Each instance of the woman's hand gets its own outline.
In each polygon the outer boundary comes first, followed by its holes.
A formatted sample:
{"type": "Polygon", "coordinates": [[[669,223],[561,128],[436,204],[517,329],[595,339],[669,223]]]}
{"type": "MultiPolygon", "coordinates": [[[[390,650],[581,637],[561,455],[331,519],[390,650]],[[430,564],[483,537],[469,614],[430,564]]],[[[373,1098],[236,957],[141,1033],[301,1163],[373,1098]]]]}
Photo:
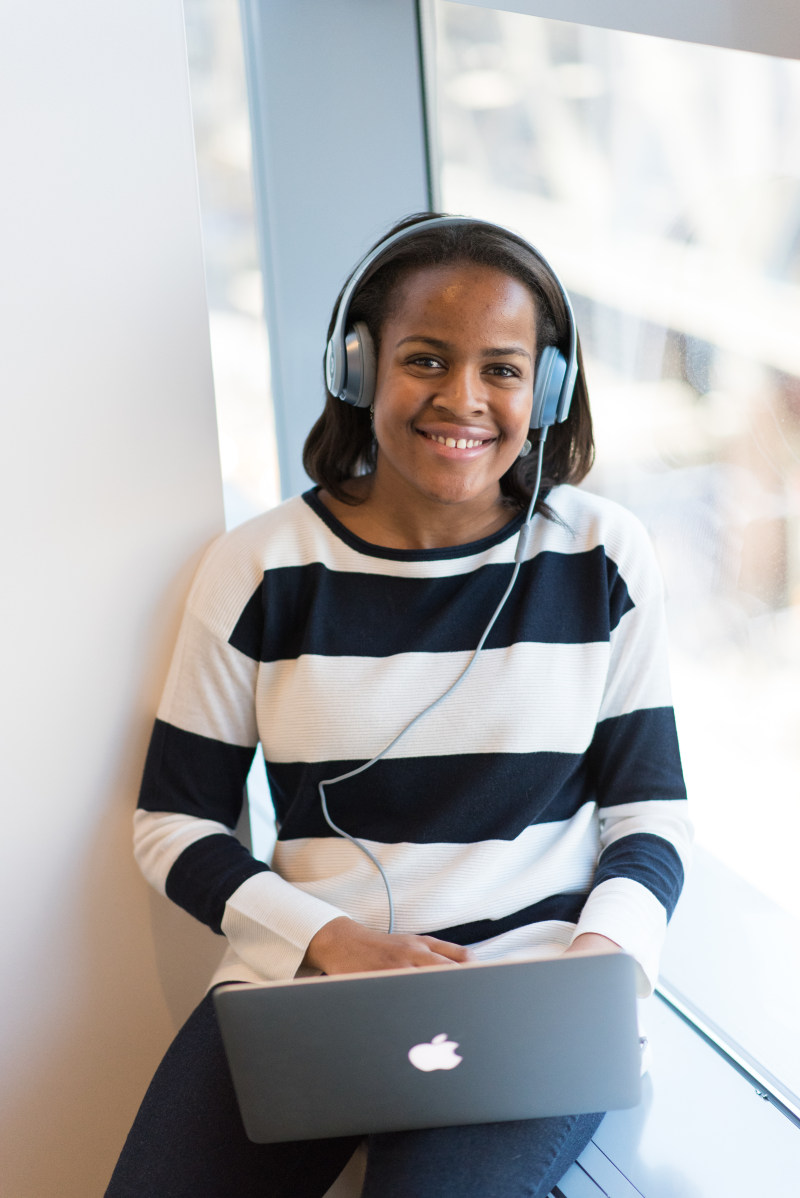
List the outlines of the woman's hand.
{"type": "Polygon", "coordinates": [[[622,947],[612,940],[600,934],[592,933],[584,933],[576,938],[566,950],[563,955],[593,955],[623,952],[622,947]]]}
{"type": "Polygon", "coordinates": [[[428,936],[389,934],[372,930],[342,915],[325,925],[312,937],[302,964],[319,970],[328,975],[403,968],[419,968],[464,963],[473,959],[469,949],[428,936]]]}

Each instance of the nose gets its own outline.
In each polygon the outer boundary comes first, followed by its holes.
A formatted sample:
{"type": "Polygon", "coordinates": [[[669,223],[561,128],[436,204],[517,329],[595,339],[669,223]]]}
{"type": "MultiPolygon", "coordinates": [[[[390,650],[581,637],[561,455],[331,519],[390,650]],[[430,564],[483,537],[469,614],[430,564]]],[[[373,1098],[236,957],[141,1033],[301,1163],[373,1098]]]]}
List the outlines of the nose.
{"type": "Polygon", "coordinates": [[[445,378],[440,381],[431,404],[436,408],[460,415],[474,414],[484,411],[487,405],[486,385],[479,369],[468,364],[451,367],[445,378]]]}

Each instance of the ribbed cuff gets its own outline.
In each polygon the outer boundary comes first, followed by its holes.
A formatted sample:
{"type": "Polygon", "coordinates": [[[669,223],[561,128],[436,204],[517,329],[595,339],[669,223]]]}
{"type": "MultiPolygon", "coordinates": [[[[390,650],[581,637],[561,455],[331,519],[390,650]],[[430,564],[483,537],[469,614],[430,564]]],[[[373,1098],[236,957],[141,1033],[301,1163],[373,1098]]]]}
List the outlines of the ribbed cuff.
{"type": "Polygon", "coordinates": [[[228,900],[220,927],[237,956],[267,981],[293,978],[301,964],[310,940],[321,927],[346,913],[290,884],[273,872],[261,872],[247,879],[228,900]]]}
{"type": "Polygon", "coordinates": [[[637,992],[640,997],[649,997],[657,981],[659,960],[667,925],[665,909],[650,891],[639,883],[627,878],[612,878],[599,884],[590,894],[584,906],[572,939],[586,933],[594,933],[609,937],[637,962],[637,992]]]}

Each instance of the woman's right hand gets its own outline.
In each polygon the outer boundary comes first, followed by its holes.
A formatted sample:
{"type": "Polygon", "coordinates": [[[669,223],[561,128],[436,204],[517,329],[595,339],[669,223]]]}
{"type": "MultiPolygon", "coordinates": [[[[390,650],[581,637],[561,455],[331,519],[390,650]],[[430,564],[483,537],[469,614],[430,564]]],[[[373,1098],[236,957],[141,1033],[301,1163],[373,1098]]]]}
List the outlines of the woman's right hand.
{"type": "Polygon", "coordinates": [[[304,958],[303,964],[329,975],[406,968],[418,968],[465,963],[474,959],[468,949],[433,937],[407,934],[388,934],[370,929],[343,915],[334,919],[325,925],[312,937],[304,958]]]}

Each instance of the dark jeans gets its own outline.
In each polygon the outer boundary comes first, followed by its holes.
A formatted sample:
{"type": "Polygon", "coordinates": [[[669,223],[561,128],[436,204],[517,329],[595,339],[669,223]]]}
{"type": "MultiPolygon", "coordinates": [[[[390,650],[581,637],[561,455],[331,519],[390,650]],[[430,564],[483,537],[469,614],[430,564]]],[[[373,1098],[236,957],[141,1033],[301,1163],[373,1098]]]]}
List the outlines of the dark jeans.
{"type": "MultiPolygon", "coordinates": [[[[242,1126],[211,999],[206,997],[176,1037],[149,1087],[106,1192],[106,1198],[322,1198],[364,1137],[352,1137],[266,1145],[249,1142],[242,1126]]],[[[587,1144],[602,1119],[601,1114],[594,1114],[370,1135],[367,1139],[367,1169],[362,1198],[544,1198],[587,1144]]]]}

